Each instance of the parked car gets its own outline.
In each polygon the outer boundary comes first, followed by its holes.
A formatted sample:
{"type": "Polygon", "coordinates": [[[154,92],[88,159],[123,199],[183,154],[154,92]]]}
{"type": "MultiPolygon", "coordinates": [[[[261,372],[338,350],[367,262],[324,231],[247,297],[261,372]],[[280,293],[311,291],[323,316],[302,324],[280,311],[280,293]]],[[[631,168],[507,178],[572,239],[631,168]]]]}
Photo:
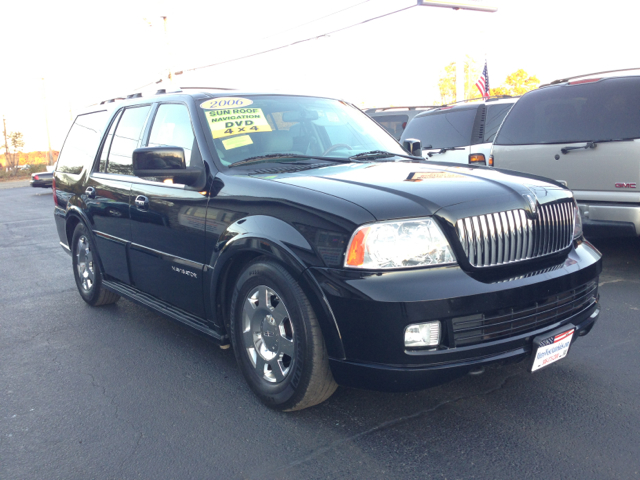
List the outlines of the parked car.
{"type": "MultiPolygon", "coordinates": [[[[252,390],[269,408],[298,410],[325,401],[339,385],[393,391],[416,390],[441,383],[494,364],[527,360],[534,371],[565,356],[575,339],[590,332],[599,314],[598,290],[601,256],[584,238],[572,193],[560,184],[491,169],[430,162],[408,153],[386,132],[353,105],[327,98],[286,95],[229,94],[203,90],[187,90],[102,104],[75,118],[57,163],[54,187],[54,215],[61,246],[70,254],[73,274],[80,296],[92,307],[112,303],[122,296],[205,333],[222,347],[232,346],[240,369],[252,390]]],[[[421,153],[419,142],[408,143],[412,153],[421,153]]]]}
{"type": "Polygon", "coordinates": [[[374,108],[364,109],[365,113],[371,117],[391,134],[396,140],[400,139],[403,132],[409,122],[418,114],[436,107],[432,106],[413,106],[409,107],[392,107],[374,108]]]}
{"type": "Polygon", "coordinates": [[[597,74],[558,80],[524,95],[506,118],[493,146],[494,166],[550,177],[567,184],[573,192],[578,203],[587,235],[597,235],[640,236],[640,124],[640,76],[619,72],[608,76],[597,74]]]}
{"type": "Polygon", "coordinates": [[[491,151],[491,145],[501,123],[508,112],[519,98],[502,96],[478,101],[468,101],[439,107],[416,115],[404,131],[401,137],[401,141],[408,139],[417,139],[421,141],[424,158],[457,163],[486,165],[491,151]]]}
{"type": "Polygon", "coordinates": [[[53,180],[53,172],[39,172],[31,174],[31,178],[30,183],[31,187],[51,188],[53,180]]]}

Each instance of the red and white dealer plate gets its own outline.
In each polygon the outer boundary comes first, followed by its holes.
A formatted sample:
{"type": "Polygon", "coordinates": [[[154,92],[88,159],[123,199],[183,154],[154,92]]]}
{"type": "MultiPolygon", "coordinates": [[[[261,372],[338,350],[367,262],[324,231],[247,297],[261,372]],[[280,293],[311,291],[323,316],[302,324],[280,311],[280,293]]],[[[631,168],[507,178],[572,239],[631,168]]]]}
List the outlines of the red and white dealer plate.
{"type": "Polygon", "coordinates": [[[533,372],[539,369],[557,361],[565,357],[568,353],[572,341],[575,328],[571,329],[547,338],[539,342],[535,355],[531,371],[533,372]]]}

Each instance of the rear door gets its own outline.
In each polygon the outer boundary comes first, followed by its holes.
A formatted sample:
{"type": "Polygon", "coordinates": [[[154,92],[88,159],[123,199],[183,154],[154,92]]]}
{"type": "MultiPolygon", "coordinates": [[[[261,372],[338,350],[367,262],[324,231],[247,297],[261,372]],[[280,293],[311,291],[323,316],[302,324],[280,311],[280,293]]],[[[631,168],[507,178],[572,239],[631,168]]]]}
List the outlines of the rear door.
{"type": "Polygon", "coordinates": [[[585,200],[620,201],[638,202],[638,190],[628,186],[640,183],[640,77],[626,77],[550,87],[529,93],[517,102],[505,120],[494,144],[494,166],[540,175],[563,181],[575,192],[576,198],[585,200]],[[595,148],[582,148],[595,141],[595,148]]]}
{"type": "Polygon", "coordinates": [[[131,239],[129,208],[129,201],[133,171],[132,166],[132,151],[139,146],[144,128],[150,109],[149,105],[123,109],[117,113],[112,122],[102,147],[99,163],[89,177],[85,194],[86,198],[87,213],[92,221],[98,251],[101,258],[105,274],[127,284],[131,283],[127,259],[127,247],[131,239]]]}
{"type": "MultiPolygon", "coordinates": [[[[153,178],[135,178],[132,184],[130,209],[132,242],[129,254],[133,281],[137,288],[199,317],[204,317],[203,282],[202,276],[205,262],[205,222],[208,197],[206,193],[184,185],[180,185],[153,178]]],[[[204,166],[198,145],[194,135],[189,111],[186,105],[179,103],[159,104],[152,122],[147,146],[176,146],[184,149],[187,166],[204,166]]]]}

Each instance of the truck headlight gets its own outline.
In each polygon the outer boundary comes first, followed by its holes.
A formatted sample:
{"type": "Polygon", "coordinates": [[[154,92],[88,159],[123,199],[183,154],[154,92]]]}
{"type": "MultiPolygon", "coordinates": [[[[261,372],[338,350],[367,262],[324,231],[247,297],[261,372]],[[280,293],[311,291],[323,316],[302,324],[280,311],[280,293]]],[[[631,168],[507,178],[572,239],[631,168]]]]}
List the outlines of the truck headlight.
{"type": "Polygon", "coordinates": [[[574,198],[574,229],[573,236],[574,240],[578,238],[583,235],[583,230],[580,212],[579,208],[574,198]]]}
{"type": "Polygon", "coordinates": [[[388,269],[429,266],[456,263],[455,258],[449,244],[437,223],[431,218],[425,218],[382,222],[362,226],[355,231],[349,243],[345,260],[344,266],[350,268],[375,269],[388,269]]]}

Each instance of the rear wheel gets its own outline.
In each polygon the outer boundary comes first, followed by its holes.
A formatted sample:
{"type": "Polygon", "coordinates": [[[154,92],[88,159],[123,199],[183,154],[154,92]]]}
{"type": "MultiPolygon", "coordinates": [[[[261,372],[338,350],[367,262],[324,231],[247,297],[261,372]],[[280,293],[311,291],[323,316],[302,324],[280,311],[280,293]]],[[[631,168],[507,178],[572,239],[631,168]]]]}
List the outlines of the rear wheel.
{"type": "Polygon", "coordinates": [[[94,252],[94,248],[87,229],[83,223],[79,223],[75,228],[72,239],[72,262],[74,275],[77,287],[80,294],[84,301],[93,306],[97,306],[109,304],[117,302],[120,296],[105,289],[102,285],[102,275],[96,258],[94,252]]]}
{"type": "Polygon", "coordinates": [[[314,312],[300,286],[283,266],[262,257],[254,261],[247,266],[238,279],[233,295],[231,309],[231,334],[235,355],[243,375],[256,395],[268,406],[277,410],[290,411],[303,409],[320,403],[330,397],[337,387],[330,371],[325,344],[314,312]]]}

